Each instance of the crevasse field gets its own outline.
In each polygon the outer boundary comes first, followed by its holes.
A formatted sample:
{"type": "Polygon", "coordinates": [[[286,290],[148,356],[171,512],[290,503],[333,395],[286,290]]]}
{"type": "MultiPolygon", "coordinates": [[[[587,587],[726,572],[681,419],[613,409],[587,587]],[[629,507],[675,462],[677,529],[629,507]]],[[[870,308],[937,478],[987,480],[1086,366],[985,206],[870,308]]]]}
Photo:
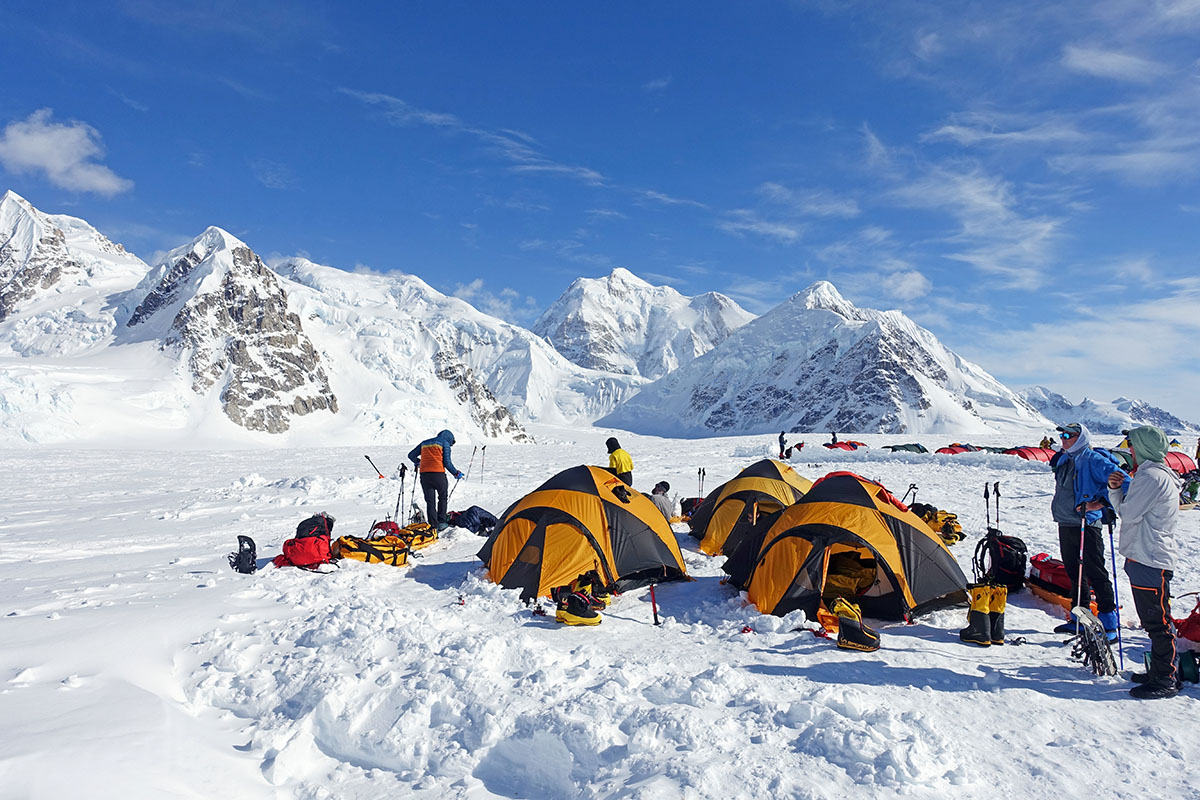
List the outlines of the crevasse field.
{"type": "MultiPolygon", "coordinates": [[[[647,589],[617,597],[599,628],[562,627],[487,580],[475,555],[484,539],[454,528],[405,569],[351,562],[329,575],[268,567],[251,576],[233,573],[225,560],[239,533],[254,536],[264,564],[303,518],[324,509],[337,518],[335,533],[361,534],[394,509],[399,481],[377,479],[362,456],[369,453],[385,474],[401,463],[407,448],[224,451],[6,450],[0,463],[0,798],[755,798],[997,797],[1192,798],[1200,795],[1197,686],[1166,702],[1132,701],[1125,678],[1097,678],[1069,659],[1069,648],[1049,632],[1062,616],[1026,592],[1009,597],[1007,632],[1027,643],[979,650],[957,641],[965,609],[939,611],[910,624],[878,624],[884,647],[874,654],[843,651],[808,631],[804,616],[764,617],[721,581],[721,558],[709,559],[677,525],[693,582],[662,585],[656,591],[664,624],[654,627],[647,589]]],[[[968,576],[974,542],[984,529],[983,483],[1001,482],[1001,528],[1028,541],[1031,553],[1058,550],[1048,507],[1053,485],[1048,467],[999,454],[929,455],[825,452],[820,435],[791,464],[811,480],[841,468],[880,480],[898,495],[916,482],[920,499],[958,513],[969,538],[952,548],[968,576]]],[[[452,510],[477,504],[497,513],[563,467],[605,462],[603,430],[535,429],[536,446],[488,445],[485,463],[460,441],[453,460],[471,475],[454,490],[452,510]]],[[[671,440],[617,433],[634,458],[637,489],[666,478],[679,498],[697,493],[696,469],[706,468],[706,492],[774,449],[774,437],[671,440]]],[[[1200,589],[1200,511],[1183,513],[1175,595],[1200,589]]],[[[1123,573],[1119,577],[1126,672],[1146,648],[1123,573]]],[[[1180,598],[1174,616],[1185,617],[1195,600],[1180,598]]],[[[860,436],[874,447],[904,437],[860,436]]],[[[949,438],[922,437],[931,450],[949,438]]]]}

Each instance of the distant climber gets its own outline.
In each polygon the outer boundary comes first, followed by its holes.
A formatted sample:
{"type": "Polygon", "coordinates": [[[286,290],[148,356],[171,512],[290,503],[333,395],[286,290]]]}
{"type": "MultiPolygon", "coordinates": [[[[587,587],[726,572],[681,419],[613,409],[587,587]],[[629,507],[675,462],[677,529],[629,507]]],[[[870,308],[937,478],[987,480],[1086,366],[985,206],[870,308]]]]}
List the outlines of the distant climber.
{"type": "Polygon", "coordinates": [[[408,457],[420,474],[420,481],[426,504],[427,521],[439,530],[443,530],[450,524],[447,512],[448,492],[447,472],[460,481],[463,477],[463,473],[453,466],[451,459],[451,446],[456,442],[451,430],[442,430],[435,437],[425,440],[411,450],[408,457]]]}
{"type": "Polygon", "coordinates": [[[832,432],[834,433],[831,433],[831,437],[830,444],[835,446],[838,442],[838,440],[836,432],[832,432]]]}
{"type": "Polygon", "coordinates": [[[786,449],[787,447],[786,443],[785,432],[781,431],[778,438],[779,446],[779,451],[781,459],[785,458],[786,449]]]}
{"type": "Polygon", "coordinates": [[[606,445],[609,456],[609,471],[626,483],[627,485],[632,486],[633,480],[633,461],[629,453],[622,449],[616,437],[611,437],[606,440],[606,445]]]}

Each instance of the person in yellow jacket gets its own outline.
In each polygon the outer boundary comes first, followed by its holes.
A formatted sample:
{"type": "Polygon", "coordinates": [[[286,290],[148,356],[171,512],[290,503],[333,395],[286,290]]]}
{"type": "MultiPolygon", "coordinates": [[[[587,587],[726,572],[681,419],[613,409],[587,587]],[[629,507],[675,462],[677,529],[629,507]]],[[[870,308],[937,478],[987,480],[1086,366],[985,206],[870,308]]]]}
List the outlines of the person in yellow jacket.
{"type": "Polygon", "coordinates": [[[628,485],[632,487],[633,477],[633,462],[631,456],[622,448],[615,437],[609,437],[606,442],[607,449],[609,454],[609,470],[628,485]]]}

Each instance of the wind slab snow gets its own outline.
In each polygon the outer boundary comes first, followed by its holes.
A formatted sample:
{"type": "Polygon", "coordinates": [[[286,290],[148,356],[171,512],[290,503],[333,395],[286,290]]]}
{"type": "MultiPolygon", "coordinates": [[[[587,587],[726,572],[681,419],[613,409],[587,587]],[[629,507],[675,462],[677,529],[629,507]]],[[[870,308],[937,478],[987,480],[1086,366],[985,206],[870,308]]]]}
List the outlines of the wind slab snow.
{"type": "MultiPolygon", "coordinates": [[[[877,622],[883,648],[874,654],[843,651],[810,633],[802,616],[763,617],[720,581],[722,559],[703,556],[685,533],[678,534],[694,582],[664,584],[655,591],[663,625],[654,627],[646,588],[619,596],[596,628],[569,628],[532,613],[517,596],[486,581],[475,555],[484,540],[455,528],[406,568],[349,563],[329,575],[266,567],[250,577],[231,572],[224,560],[238,533],[255,536],[264,565],[301,519],[320,509],[337,516],[335,533],[362,534],[395,505],[399,481],[376,479],[359,448],[220,452],[11,450],[0,453],[0,631],[0,799],[141,797],[358,799],[617,798],[991,799],[1000,797],[1193,798],[1200,795],[1197,686],[1189,684],[1176,700],[1132,701],[1124,678],[1097,678],[1070,660],[1062,638],[1049,633],[1062,615],[1025,592],[1010,596],[1006,628],[1027,643],[980,649],[958,642],[964,609],[940,610],[909,625],[877,622]]],[[[921,500],[957,512],[969,539],[952,549],[965,571],[984,524],[981,485],[1001,482],[1001,529],[1026,539],[1032,552],[1057,552],[1057,532],[1048,510],[1054,479],[1045,465],[1002,455],[887,454],[877,448],[895,437],[861,436],[873,449],[851,453],[808,447],[791,464],[810,480],[840,468],[877,478],[898,493],[916,482],[921,500]]],[[[537,446],[491,444],[453,496],[454,509],[478,504],[496,513],[564,467],[603,461],[606,432],[537,427],[537,446]]],[[[640,488],[668,479],[677,498],[697,492],[697,468],[706,468],[706,491],[775,450],[774,436],[684,440],[622,435],[640,488]]],[[[1200,588],[1200,512],[1185,512],[1181,523],[1176,595],[1200,588]]],[[[1119,576],[1126,669],[1137,665],[1146,646],[1123,573],[1119,576]]],[[[402,461],[406,448],[375,448],[370,455],[386,471],[402,461]]],[[[947,438],[915,437],[933,450],[947,438]]],[[[471,451],[458,447],[455,455],[467,469],[471,451]]],[[[1192,600],[1180,600],[1173,612],[1186,616],[1192,600]]]]}

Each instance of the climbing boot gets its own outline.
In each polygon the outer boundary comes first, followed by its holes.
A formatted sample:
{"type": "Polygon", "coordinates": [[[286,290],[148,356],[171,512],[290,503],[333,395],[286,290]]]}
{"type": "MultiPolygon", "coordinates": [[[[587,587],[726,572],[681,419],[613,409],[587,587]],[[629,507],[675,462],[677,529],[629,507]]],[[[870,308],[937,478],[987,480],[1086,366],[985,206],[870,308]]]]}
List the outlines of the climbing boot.
{"type": "Polygon", "coordinates": [[[1003,585],[996,585],[991,587],[988,613],[990,628],[990,644],[995,645],[1003,645],[1005,633],[1005,618],[1006,602],[1008,587],[1003,585]]]}
{"type": "Polygon", "coordinates": [[[580,592],[573,592],[561,596],[556,612],[557,621],[569,625],[597,625],[601,623],[602,619],[601,615],[591,607],[588,596],[580,592]]]}
{"type": "Polygon", "coordinates": [[[968,627],[960,630],[960,639],[965,642],[986,647],[992,644],[991,624],[989,614],[992,587],[987,584],[973,584],[968,587],[971,603],[968,613],[968,627]]]}
{"type": "Polygon", "coordinates": [[[874,630],[863,624],[860,609],[839,596],[834,603],[832,611],[838,618],[838,629],[837,646],[841,648],[870,652],[880,649],[880,637],[874,630]]]}
{"type": "Polygon", "coordinates": [[[1118,637],[1117,627],[1118,629],[1117,612],[1115,611],[1103,612],[1096,615],[1103,626],[1106,637],[1110,643],[1117,641],[1118,637]]]}

